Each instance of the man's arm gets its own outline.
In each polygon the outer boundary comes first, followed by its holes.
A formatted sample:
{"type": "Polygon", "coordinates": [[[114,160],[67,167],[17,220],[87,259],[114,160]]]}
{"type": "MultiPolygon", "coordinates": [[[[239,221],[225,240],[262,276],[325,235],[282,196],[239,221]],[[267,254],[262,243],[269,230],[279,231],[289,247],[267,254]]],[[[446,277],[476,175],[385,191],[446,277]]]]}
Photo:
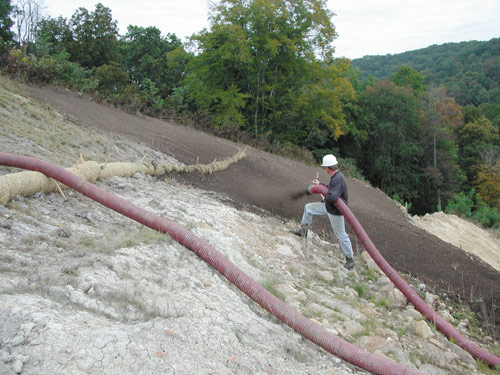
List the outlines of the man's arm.
{"type": "Polygon", "coordinates": [[[342,184],[338,180],[337,176],[334,176],[331,181],[329,187],[328,185],[328,190],[327,194],[325,198],[325,201],[329,203],[334,204],[337,199],[342,195],[342,184]]]}

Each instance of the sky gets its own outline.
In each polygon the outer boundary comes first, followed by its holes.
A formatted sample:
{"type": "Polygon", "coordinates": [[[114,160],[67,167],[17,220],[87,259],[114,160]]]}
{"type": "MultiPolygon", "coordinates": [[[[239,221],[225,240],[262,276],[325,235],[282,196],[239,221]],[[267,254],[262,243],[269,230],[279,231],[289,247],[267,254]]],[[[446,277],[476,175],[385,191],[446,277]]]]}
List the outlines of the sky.
{"type": "MultiPolygon", "coordinates": [[[[335,56],[353,59],[369,55],[378,55],[395,54],[427,47],[431,45],[474,40],[484,41],[500,37],[500,0],[406,0],[327,0],[327,7],[335,14],[332,20],[338,35],[333,44],[336,50],[335,56]]],[[[94,12],[96,3],[101,3],[111,10],[113,19],[117,21],[120,35],[124,35],[129,25],[145,27],[156,26],[162,34],[173,33],[182,39],[209,27],[208,16],[208,0],[79,0],[42,0],[45,8],[44,13],[52,17],[62,16],[69,19],[80,6],[94,12]]]]}

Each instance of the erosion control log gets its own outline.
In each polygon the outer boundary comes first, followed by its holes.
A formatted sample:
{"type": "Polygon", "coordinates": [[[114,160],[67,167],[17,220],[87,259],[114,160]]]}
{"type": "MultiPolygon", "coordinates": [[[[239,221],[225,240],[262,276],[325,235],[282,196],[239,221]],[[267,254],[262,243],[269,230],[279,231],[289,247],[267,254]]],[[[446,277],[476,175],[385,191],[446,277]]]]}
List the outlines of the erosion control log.
{"type": "Polygon", "coordinates": [[[319,325],[306,318],[262,287],[205,241],[195,235],[184,228],[156,214],[139,207],[92,184],[64,169],[41,160],[28,157],[9,154],[0,152],[0,164],[8,166],[38,171],[53,179],[58,181],[107,207],[116,211],[153,229],[169,235],[181,244],[194,252],[265,309],[300,334],[329,352],[353,364],[374,374],[387,375],[424,375],[420,372],[406,367],[391,360],[371,353],[355,346],[335,336],[319,325]]]}
{"type": "MultiPolygon", "coordinates": [[[[473,343],[458,332],[454,327],[435,312],[402,278],[389,264],[382,256],[366,233],[361,225],[347,205],[341,199],[337,199],[335,205],[349,223],[356,235],[366,250],[380,268],[393,283],[423,315],[448,337],[453,339],[461,347],[475,357],[483,361],[491,366],[500,366],[500,358],[492,354],[473,343]]],[[[308,187],[308,191],[313,194],[319,194],[326,195],[328,190],[324,185],[319,184],[308,187]]]]}

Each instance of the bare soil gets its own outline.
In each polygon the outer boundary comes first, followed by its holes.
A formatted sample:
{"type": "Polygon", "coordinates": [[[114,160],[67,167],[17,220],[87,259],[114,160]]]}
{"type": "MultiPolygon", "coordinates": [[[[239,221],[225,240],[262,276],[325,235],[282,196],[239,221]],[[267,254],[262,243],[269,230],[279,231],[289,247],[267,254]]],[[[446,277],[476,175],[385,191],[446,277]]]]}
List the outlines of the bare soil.
{"type": "MultiPolygon", "coordinates": [[[[464,302],[471,302],[473,308],[482,314],[483,318],[498,328],[500,321],[500,273],[481,259],[458,248],[421,229],[411,222],[396,203],[379,190],[365,185],[358,180],[347,178],[349,193],[349,206],[377,248],[391,265],[400,273],[417,278],[441,294],[445,294],[464,302]]],[[[84,95],[50,87],[28,87],[29,91],[33,97],[73,117],[78,124],[105,130],[123,135],[146,144],[150,147],[169,155],[186,164],[205,163],[230,157],[246,146],[215,137],[186,126],[152,118],[130,114],[109,106],[97,103],[84,95]]],[[[304,204],[319,198],[302,194],[320,170],[320,180],[327,182],[329,177],[318,168],[251,148],[246,151],[247,157],[225,171],[212,175],[187,174],[175,176],[179,181],[204,189],[221,193],[230,198],[233,204],[288,219],[300,221],[304,204]]],[[[320,218],[315,221],[315,230],[333,240],[325,220],[320,218]]],[[[355,239],[355,235],[350,233],[358,252],[362,251],[361,246],[355,239]]]]}

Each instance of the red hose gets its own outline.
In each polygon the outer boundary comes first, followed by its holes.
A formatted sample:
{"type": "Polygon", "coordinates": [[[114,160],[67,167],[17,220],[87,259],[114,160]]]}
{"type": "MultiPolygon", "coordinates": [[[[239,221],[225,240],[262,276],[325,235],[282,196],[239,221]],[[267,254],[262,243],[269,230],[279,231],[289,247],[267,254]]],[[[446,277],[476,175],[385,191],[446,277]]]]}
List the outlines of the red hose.
{"type": "Polygon", "coordinates": [[[141,208],[98,187],[63,169],[42,160],[0,152],[0,164],[8,166],[38,171],[58,181],[107,207],[112,209],[155,230],[168,234],[181,244],[194,252],[265,309],[300,334],[329,352],[357,366],[374,374],[387,375],[423,375],[419,371],[408,368],[389,359],[375,355],[340,339],[319,325],[306,318],[262,287],[210,245],[184,228],[163,218],[158,215],[141,208]]]}
{"type": "MultiPolygon", "coordinates": [[[[454,339],[456,343],[475,357],[480,359],[491,366],[500,366],[500,358],[479,347],[463,336],[449,323],[440,316],[410,287],[382,256],[366,233],[361,225],[347,205],[341,199],[337,199],[335,205],[349,223],[356,235],[375,262],[393,283],[423,315],[448,337],[454,339]]],[[[328,188],[320,184],[313,185],[308,189],[310,193],[326,195],[328,188]]]]}

